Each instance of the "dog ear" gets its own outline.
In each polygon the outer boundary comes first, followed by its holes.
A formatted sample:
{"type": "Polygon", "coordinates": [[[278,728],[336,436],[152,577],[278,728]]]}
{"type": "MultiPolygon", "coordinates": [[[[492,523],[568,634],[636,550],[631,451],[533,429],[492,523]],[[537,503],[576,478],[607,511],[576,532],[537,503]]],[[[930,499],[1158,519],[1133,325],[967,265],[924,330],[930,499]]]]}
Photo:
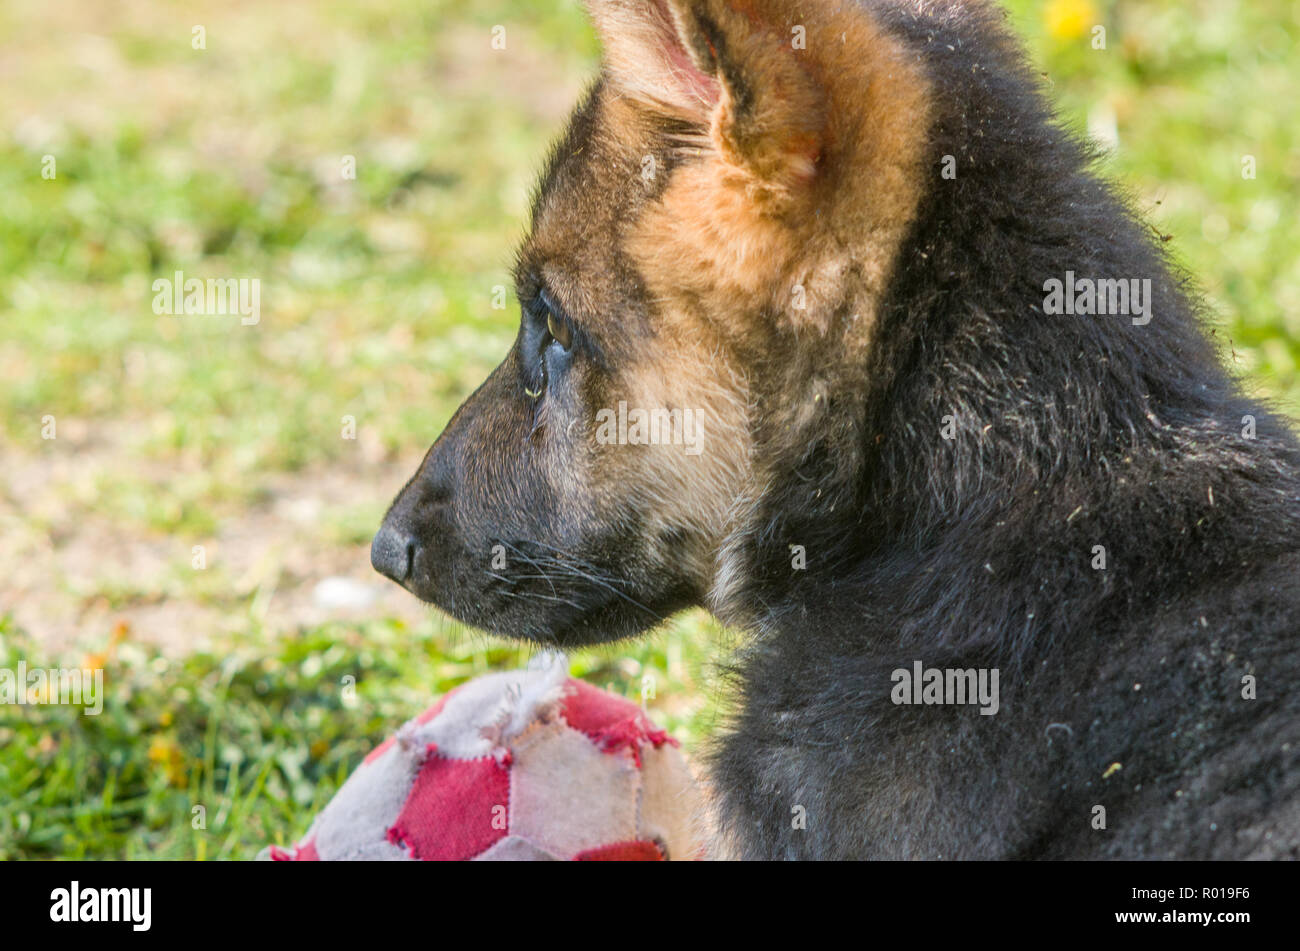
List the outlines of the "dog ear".
{"type": "Polygon", "coordinates": [[[728,163],[752,176],[756,184],[785,193],[813,180],[823,146],[825,106],[797,23],[787,23],[760,0],[586,0],[604,47],[606,69],[620,92],[708,131],[713,145],[728,163]]]}

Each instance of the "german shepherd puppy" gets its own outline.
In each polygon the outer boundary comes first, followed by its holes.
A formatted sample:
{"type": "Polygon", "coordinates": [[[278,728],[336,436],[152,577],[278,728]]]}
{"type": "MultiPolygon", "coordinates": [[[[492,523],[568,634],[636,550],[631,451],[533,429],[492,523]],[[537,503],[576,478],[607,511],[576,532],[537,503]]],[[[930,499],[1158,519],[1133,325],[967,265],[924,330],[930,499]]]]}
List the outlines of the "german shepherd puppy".
{"type": "Polygon", "coordinates": [[[1202,304],[1152,232],[1095,172],[1091,149],[1060,126],[998,7],[971,0],[588,0],[605,52],[603,70],[549,158],[517,262],[520,334],[505,360],[461,407],[389,510],[371,550],[375,568],[466,623],[560,648],[631,637],[694,604],[750,634],[734,663],[736,715],[711,756],[719,855],[750,858],[1278,858],[1300,851],[1300,446],[1285,424],[1237,389],[1202,327],[1202,304]]]}

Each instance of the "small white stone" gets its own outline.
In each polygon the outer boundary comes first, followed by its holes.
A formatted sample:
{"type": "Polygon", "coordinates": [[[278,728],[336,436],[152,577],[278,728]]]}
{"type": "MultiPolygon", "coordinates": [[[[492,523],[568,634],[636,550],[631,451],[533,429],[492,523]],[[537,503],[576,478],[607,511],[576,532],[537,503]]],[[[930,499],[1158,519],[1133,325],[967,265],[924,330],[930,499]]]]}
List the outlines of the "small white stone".
{"type": "Polygon", "coordinates": [[[313,588],[313,601],[318,607],[330,610],[359,610],[369,607],[377,600],[378,594],[376,586],[360,582],[350,578],[337,576],[324,579],[313,588]]]}

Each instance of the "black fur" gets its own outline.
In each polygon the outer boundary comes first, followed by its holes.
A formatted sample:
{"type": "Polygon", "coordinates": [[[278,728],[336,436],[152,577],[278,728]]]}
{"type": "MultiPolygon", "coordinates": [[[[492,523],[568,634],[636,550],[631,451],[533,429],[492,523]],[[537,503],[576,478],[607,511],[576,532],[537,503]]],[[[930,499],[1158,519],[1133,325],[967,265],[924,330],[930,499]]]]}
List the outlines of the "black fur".
{"type": "Polygon", "coordinates": [[[723,799],[723,824],[744,857],[1053,858],[1296,857],[1300,848],[1300,451],[1291,432],[1257,401],[1241,396],[1208,341],[1196,296],[1147,226],[1095,172],[1095,155],[1057,124],[1021,49],[997,16],[966,5],[927,4],[927,14],[880,2],[877,14],[916,51],[933,84],[940,113],[931,138],[927,197],[892,283],[870,360],[852,393],[835,392],[822,442],[786,448],[799,462],[766,499],[766,515],[747,552],[746,604],[756,637],[734,666],[740,713],[713,755],[713,780],[723,799]],[[1155,317],[1143,327],[1124,317],[1045,316],[1043,282],[1068,270],[1087,276],[1152,279],[1155,317]],[[929,667],[1000,668],[1001,710],[984,717],[973,707],[894,706],[889,673],[919,660],[929,667]],[[807,547],[808,571],[791,572],[789,543],[807,547]],[[1258,679],[1258,700],[1242,699],[1243,675],[1258,679]],[[939,175],[944,155],[957,158],[956,180],[939,175]],[[1107,568],[1092,568],[1094,545],[1105,546],[1107,568]],[[955,439],[940,438],[944,416],[954,417],[955,439]],[[1105,807],[1107,828],[1093,829],[1094,806],[1105,807]],[[1243,436],[1246,415],[1257,419],[1255,439],[1243,436]]]}
{"type": "Polygon", "coordinates": [[[389,512],[373,549],[376,568],[465,621],[502,634],[566,646],[636,635],[681,606],[707,603],[751,635],[733,665],[737,715],[711,755],[723,836],[742,857],[1057,858],[1296,857],[1300,844],[1300,447],[1284,423],[1237,389],[1210,342],[1195,291],[1125,199],[1099,177],[1090,148],[1058,126],[1024,54],[993,7],[953,0],[863,0],[929,76],[934,106],[920,212],[900,253],[863,358],[833,335],[803,340],[776,314],[755,314],[728,344],[745,375],[752,432],[740,434],[766,485],[759,513],[724,547],[725,583],[716,586],[716,539],[701,525],[655,531],[657,507],[683,501],[634,490],[637,454],[592,445],[590,419],[626,391],[625,374],[658,347],[656,306],[620,244],[621,222],[634,222],[706,133],[656,124],[602,136],[598,84],[552,157],[520,261],[521,334],[509,357],[457,413],[389,512]],[[1138,327],[1128,316],[1046,315],[1044,283],[1070,271],[1087,278],[1151,280],[1152,320],[1138,327]],[[895,706],[891,672],[924,667],[999,670],[999,712],[984,717],[975,706],[895,706]],[[548,267],[574,336],[572,349],[552,343],[536,305],[548,267]],[[644,146],[664,156],[655,190],[634,187],[644,146]],[[806,570],[792,570],[790,545],[806,550],[806,570]],[[552,223],[538,240],[537,209],[546,206],[552,223]],[[956,160],[956,178],[943,177],[946,155],[956,160]]]}

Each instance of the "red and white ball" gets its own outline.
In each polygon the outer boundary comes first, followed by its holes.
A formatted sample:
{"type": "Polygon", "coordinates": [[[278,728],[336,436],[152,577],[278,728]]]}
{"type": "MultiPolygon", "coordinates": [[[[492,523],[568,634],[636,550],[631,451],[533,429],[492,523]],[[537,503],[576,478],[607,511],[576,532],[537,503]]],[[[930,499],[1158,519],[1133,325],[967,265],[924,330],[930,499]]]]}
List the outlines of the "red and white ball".
{"type": "Polygon", "coordinates": [[[563,659],[549,658],[539,668],[487,675],[456,688],[370,753],[316,818],[297,847],[263,852],[274,860],[640,860],[691,859],[701,857],[700,795],[676,741],[655,726],[635,703],[569,677],[563,659]]]}

